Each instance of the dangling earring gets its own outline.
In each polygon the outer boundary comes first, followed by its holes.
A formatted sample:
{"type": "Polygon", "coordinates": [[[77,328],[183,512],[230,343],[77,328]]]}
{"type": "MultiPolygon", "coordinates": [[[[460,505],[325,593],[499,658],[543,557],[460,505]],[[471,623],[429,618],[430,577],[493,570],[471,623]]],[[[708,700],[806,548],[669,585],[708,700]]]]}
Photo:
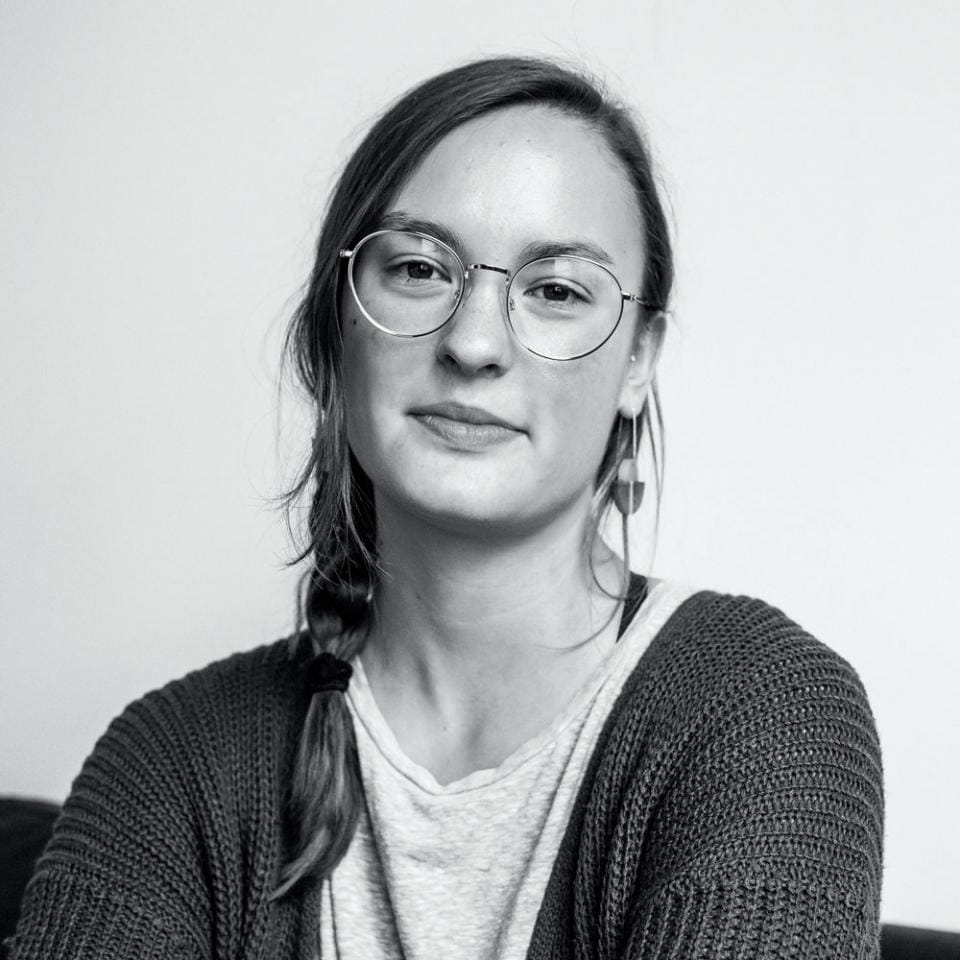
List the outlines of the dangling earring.
{"type": "Polygon", "coordinates": [[[617,479],[614,484],[613,495],[615,504],[625,518],[636,512],[641,506],[645,484],[640,478],[638,466],[638,457],[637,414],[631,418],[631,452],[629,457],[624,457],[618,465],[617,479]]]}
{"type": "Polygon", "coordinates": [[[622,459],[618,466],[617,476],[613,486],[613,496],[614,502],[621,514],[622,524],[623,558],[625,569],[629,573],[630,567],[628,525],[629,517],[639,509],[642,502],[645,484],[640,478],[638,459],[639,446],[637,424],[638,414],[635,413],[631,420],[631,447],[630,456],[622,459]]]}

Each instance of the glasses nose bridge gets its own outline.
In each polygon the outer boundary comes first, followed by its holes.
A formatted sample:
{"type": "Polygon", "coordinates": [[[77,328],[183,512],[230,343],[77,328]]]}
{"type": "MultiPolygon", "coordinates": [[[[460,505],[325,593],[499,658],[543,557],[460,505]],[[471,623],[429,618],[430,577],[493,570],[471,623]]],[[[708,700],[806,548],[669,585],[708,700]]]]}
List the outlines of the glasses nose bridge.
{"type": "Polygon", "coordinates": [[[504,283],[509,282],[510,277],[510,273],[506,268],[480,263],[464,264],[465,274],[468,278],[471,270],[485,270],[501,274],[504,278],[504,283]]]}
{"type": "Polygon", "coordinates": [[[466,299],[468,290],[472,290],[474,279],[474,271],[488,271],[499,275],[502,282],[499,299],[504,318],[509,323],[507,296],[507,290],[512,277],[510,271],[502,267],[481,263],[465,263],[463,266],[464,290],[457,305],[458,309],[466,299]]]}
{"type": "Polygon", "coordinates": [[[503,287],[504,295],[511,278],[511,273],[506,269],[501,267],[480,263],[464,264],[464,280],[465,284],[472,284],[472,272],[481,270],[488,271],[501,275],[503,283],[503,287]]]}

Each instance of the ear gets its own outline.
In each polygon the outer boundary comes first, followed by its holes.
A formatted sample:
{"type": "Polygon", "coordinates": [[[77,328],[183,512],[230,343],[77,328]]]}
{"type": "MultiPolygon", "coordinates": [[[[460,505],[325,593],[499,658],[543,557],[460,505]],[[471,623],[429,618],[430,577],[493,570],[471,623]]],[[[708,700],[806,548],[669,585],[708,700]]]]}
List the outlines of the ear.
{"type": "Polygon", "coordinates": [[[647,394],[654,377],[664,339],[666,327],[666,315],[662,310],[640,318],[634,340],[633,349],[625,374],[618,408],[620,415],[627,419],[632,419],[640,413],[646,400],[647,394]]]}

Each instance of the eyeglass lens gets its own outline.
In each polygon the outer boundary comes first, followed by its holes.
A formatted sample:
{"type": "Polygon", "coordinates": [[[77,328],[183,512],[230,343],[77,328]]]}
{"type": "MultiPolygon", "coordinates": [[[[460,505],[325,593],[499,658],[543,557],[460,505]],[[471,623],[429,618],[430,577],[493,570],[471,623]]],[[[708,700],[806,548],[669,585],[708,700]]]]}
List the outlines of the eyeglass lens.
{"type": "MultiPolygon", "coordinates": [[[[538,260],[524,266],[510,281],[508,306],[511,322],[518,339],[532,352],[554,359],[569,359],[592,351],[607,339],[619,319],[622,301],[619,285],[610,273],[595,263],[574,257],[560,256],[538,260]]],[[[358,302],[370,319],[383,330],[402,336],[422,336],[441,327],[455,311],[464,288],[463,266],[452,250],[427,237],[402,231],[388,231],[368,237],[355,251],[352,278],[358,302]]]]}

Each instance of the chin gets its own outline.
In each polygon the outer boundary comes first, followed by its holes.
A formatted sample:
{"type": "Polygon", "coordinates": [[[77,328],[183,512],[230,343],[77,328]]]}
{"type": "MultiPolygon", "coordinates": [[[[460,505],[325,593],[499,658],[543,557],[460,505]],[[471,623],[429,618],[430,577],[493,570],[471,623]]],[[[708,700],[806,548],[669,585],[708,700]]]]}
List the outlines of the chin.
{"type": "Polygon", "coordinates": [[[466,535],[486,534],[491,535],[529,525],[529,518],[524,518],[524,511],[517,509],[510,494],[516,492],[504,490],[502,483],[494,490],[479,491],[475,489],[466,491],[438,484],[431,490],[407,491],[408,497],[393,499],[394,507],[419,518],[429,524],[466,535]]]}
{"type": "Polygon", "coordinates": [[[432,482],[418,487],[405,485],[379,495],[378,503],[390,512],[439,531],[468,540],[503,541],[527,537],[546,528],[565,515],[570,520],[581,513],[583,507],[589,508],[590,496],[552,497],[537,484],[519,482],[514,475],[501,473],[496,482],[480,487],[474,478],[472,483],[462,485],[452,482],[442,482],[434,475],[432,482]]]}
{"type": "Polygon", "coordinates": [[[547,477],[532,459],[510,451],[510,456],[441,453],[420,447],[396,445],[378,451],[378,455],[369,458],[371,470],[361,461],[374,487],[378,513],[394,517],[401,523],[417,523],[466,538],[508,538],[528,535],[549,525],[562,515],[579,514],[588,509],[592,491],[588,480],[578,487],[573,477],[565,477],[568,483],[561,485],[556,474],[547,477]]]}

